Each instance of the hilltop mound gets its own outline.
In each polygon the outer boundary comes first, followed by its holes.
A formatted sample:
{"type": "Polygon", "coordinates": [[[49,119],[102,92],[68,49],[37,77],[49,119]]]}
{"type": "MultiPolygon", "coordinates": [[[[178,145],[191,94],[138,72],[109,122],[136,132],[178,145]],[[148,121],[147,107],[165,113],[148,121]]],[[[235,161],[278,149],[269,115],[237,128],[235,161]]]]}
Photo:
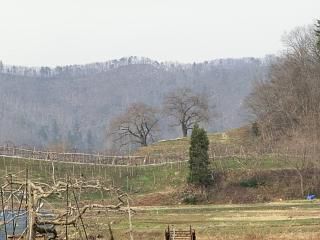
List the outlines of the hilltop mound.
{"type": "MultiPolygon", "coordinates": [[[[209,133],[208,136],[210,144],[209,147],[209,154],[212,158],[214,155],[218,156],[227,155],[242,154],[248,152],[252,147],[254,141],[254,137],[249,126],[233,129],[225,132],[219,133],[209,133]]],[[[144,156],[148,156],[152,159],[157,159],[162,158],[168,161],[187,160],[190,142],[190,137],[185,137],[187,138],[182,138],[163,140],[157,142],[146,147],[142,147],[136,150],[135,155],[144,156]]]]}

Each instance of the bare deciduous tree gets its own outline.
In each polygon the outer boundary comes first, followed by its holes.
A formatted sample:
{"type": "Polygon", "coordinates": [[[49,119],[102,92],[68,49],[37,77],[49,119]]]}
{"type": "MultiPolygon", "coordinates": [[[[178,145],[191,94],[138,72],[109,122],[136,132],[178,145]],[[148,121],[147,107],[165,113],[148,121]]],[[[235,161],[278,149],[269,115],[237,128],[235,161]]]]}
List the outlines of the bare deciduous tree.
{"type": "Polygon", "coordinates": [[[285,135],[290,135],[297,130],[314,134],[317,133],[320,137],[319,127],[320,113],[319,115],[320,89],[320,67],[318,59],[316,46],[317,40],[314,30],[310,27],[298,27],[283,38],[286,48],[284,52],[275,62],[271,67],[269,77],[267,81],[257,83],[252,93],[247,100],[248,107],[258,122],[263,137],[273,140],[285,135]]]}
{"type": "Polygon", "coordinates": [[[193,125],[197,123],[203,122],[207,122],[209,119],[209,113],[208,100],[206,96],[204,95],[194,93],[191,89],[187,88],[181,88],[170,93],[165,97],[164,106],[164,110],[165,114],[173,118],[175,122],[172,126],[181,126],[182,132],[184,137],[186,137],[188,133],[188,130],[192,129],[193,125]]]}
{"type": "Polygon", "coordinates": [[[119,142],[124,145],[131,143],[135,143],[141,146],[147,146],[149,142],[154,141],[154,135],[157,129],[157,126],[159,119],[157,115],[157,111],[153,108],[143,103],[136,103],[129,106],[126,112],[115,118],[113,120],[111,123],[110,131],[115,137],[115,141],[119,142]]]}

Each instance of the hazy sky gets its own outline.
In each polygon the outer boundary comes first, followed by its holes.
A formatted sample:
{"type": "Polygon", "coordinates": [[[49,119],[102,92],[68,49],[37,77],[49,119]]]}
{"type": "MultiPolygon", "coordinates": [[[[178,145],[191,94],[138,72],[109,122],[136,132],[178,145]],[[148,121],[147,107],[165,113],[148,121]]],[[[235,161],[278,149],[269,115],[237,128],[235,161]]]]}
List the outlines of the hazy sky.
{"type": "Polygon", "coordinates": [[[51,66],[101,61],[128,56],[143,56],[163,61],[195,62],[217,58],[251,56],[258,57],[277,52],[281,49],[281,37],[285,31],[289,31],[296,26],[314,23],[315,19],[320,17],[320,0],[169,0],[0,0],[0,59],[7,64],[30,65],[47,65],[51,66]]]}

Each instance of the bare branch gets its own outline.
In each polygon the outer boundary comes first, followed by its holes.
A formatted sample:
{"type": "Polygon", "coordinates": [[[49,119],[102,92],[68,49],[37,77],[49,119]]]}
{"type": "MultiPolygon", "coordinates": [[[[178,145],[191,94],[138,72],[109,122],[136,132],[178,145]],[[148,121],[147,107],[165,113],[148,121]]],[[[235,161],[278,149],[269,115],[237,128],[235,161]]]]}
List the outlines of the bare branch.
{"type": "Polygon", "coordinates": [[[164,104],[164,113],[170,117],[173,117],[176,122],[174,125],[176,126],[180,125],[182,129],[183,136],[186,137],[189,129],[192,129],[192,127],[195,123],[206,122],[209,120],[209,113],[208,100],[206,96],[194,93],[191,89],[186,88],[182,88],[168,94],[165,99],[164,104]]]}

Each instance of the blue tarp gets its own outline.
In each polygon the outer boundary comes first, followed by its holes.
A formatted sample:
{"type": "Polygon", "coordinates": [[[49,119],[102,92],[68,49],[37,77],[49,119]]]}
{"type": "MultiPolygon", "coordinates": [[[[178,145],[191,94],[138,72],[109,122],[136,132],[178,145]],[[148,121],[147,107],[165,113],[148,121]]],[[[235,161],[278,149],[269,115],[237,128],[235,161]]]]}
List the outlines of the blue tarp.
{"type": "Polygon", "coordinates": [[[308,194],[310,195],[307,195],[307,200],[312,200],[316,199],[316,195],[312,194],[308,194]]]}

